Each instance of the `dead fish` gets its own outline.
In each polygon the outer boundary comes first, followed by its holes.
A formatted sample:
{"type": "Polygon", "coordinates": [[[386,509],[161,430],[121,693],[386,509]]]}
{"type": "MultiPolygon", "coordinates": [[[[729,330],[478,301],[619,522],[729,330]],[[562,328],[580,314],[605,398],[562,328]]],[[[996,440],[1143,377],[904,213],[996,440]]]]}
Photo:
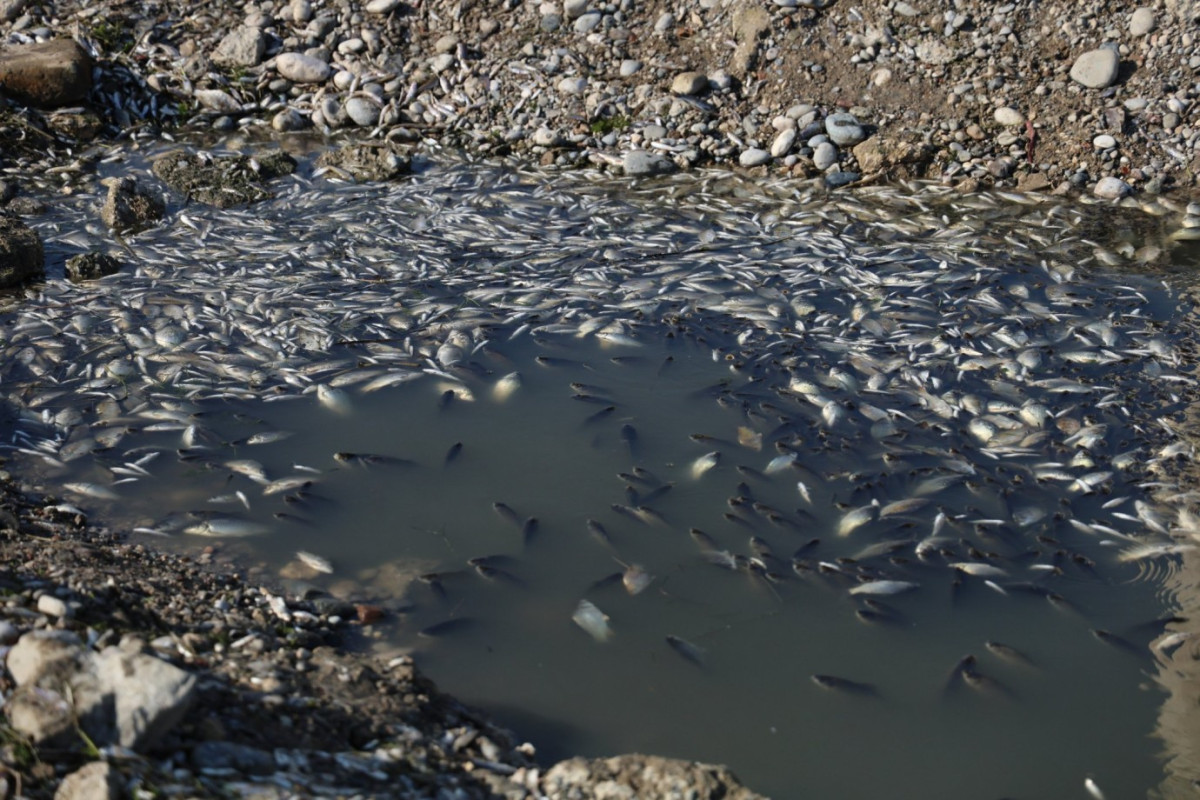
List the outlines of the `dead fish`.
{"type": "Polygon", "coordinates": [[[492,390],[492,396],[498,402],[504,402],[522,386],[522,375],[518,372],[512,372],[505,375],[497,381],[492,390]]]}
{"type": "Polygon", "coordinates": [[[632,457],[636,458],[636,454],[638,438],[637,430],[630,423],[624,423],[620,429],[620,437],[625,443],[632,457]]]}
{"type": "Polygon", "coordinates": [[[626,564],[617,559],[617,561],[624,569],[622,576],[622,582],[629,595],[637,595],[646,589],[654,579],[654,575],[650,574],[640,564],[626,564]]]}
{"type": "Polygon", "coordinates": [[[517,528],[522,528],[524,523],[520,516],[509,506],[502,502],[494,502],[492,505],[493,510],[505,521],[517,528]]]}
{"type": "Polygon", "coordinates": [[[444,465],[447,465],[455,461],[459,456],[463,448],[463,442],[455,442],[448,450],[444,458],[444,465]]]}
{"type": "Polygon", "coordinates": [[[578,604],[572,618],[577,625],[599,642],[604,642],[610,639],[613,633],[608,624],[609,618],[596,606],[586,599],[582,599],[578,604]]]}
{"type": "Polygon", "coordinates": [[[602,524],[592,519],[587,519],[586,524],[588,532],[599,542],[611,548],[613,545],[610,537],[607,531],[602,524]]]}
{"type": "Polygon", "coordinates": [[[1084,782],[1084,788],[1094,800],[1105,800],[1105,795],[1092,777],[1088,776],[1084,782]]]}
{"type": "Polygon", "coordinates": [[[1008,572],[1000,568],[990,564],[979,562],[954,562],[946,565],[951,568],[972,576],[979,577],[1004,577],[1008,575],[1008,572]]]}
{"type": "Polygon", "coordinates": [[[1145,650],[1126,639],[1109,631],[1102,629],[1092,629],[1091,632],[1098,640],[1115,648],[1139,657],[1145,654],[1145,650]]]}
{"type": "Polygon", "coordinates": [[[854,595],[893,595],[913,590],[919,587],[919,583],[896,580],[877,580],[863,583],[850,589],[849,594],[854,595]]]}
{"type": "Polygon", "coordinates": [[[296,554],[297,559],[307,566],[316,571],[322,573],[329,574],[333,574],[333,567],[330,561],[322,557],[307,551],[298,551],[296,554]]]}
{"type": "Polygon", "coordinates": [[[610,405],[596,412],[585,419],[582,424],[585,425],[591,425],[609,417],[616,409],[616,405],[610,405]]]}
{"type": "Polygon", "coordinates": [[[324,407],[335,413],[343,415],[349,414],[352,410],[352,405],[349,395],[342,390],[325,384],[317,384],[316,391],[318,402],[324,407]]]}
{"type": "Polygon", "coordinates": [[[292,476],[278,479],[267,484],[263,487],[263,495],[266,496],[290,492],[297,489],[305,489],[312,485],[314,478],[310,475],[292,476]]]}
{"type": "Polygon", "coordinates": [[[990,697],[1008,700],[1016,699],[1013,692],[1006,686],[998,681],[977,671],[974,666],[974,661],[962,670],[962,681],[970,688],[979,693],[990,697]]]}
{"type": "Polygon", "coordinates": [[[265,484],[269,483],[264,466],[259,462],[248,459],[238,459],[224,462],[223,466],[235,473],[240,474],[259,484],[265,484]]]}
{"type": "Polygon", "coordinates": [[[665,639],[669,646],[685,659],[698,666],[703,666],[705,651],[696,645],[680,637],[673,635],[667,635],[665,639]]]}
{"type": "Polygon", "coordinates": [[[120,495],[116,492],[109,488],[95,483],[87,482],[73,482],[63,484],[63,488],[76,494],[96,499],[116,501],[120,499],[120,495]]]}
{"type": "Polygon", "coordinates": [[[693,461],[690,467],[690,473],[693,479],[698,479],[716,466],[719,462],[721,455],[719,451],[712,451],[699,457],[693,461]]]}
{"type": "Polygon", "coordinates": [[[862,525],[874,519],[878,510],[878,501],[874,501],[872,504],[854,509],[846,513],[838,524],[837,533],[838,537],[845,537],[862,525]]]}
{"type": "Polygon", "coordinates": [[[985,644],[986,649],[997,657],[1012,664],[1031,669],[1036,669],[1035,665],[1029,657],[1015,648],[999,642],[988,640],[985,644]]]}
{"type": "Polygon", "coordinates": [[[499,582],[522,588],[527,586],[526,582],[512,573],[496,567],[481,563],[474,566],[475,571],[482,577],[490,581],[499,582]]]}
{"type": "Polygon", "coordinates": [[[476,623],[475,619],[467,617],[459,617],[446,620],[427,627],[420,630],[417,635],[421,637],[430,638],[434,638],[461,631],[473,627],[476,623]]]}
{"type": "Polygon", "coordinates": [[[269,528],[265,525],[247,520],[235,518],[210,518],[199,524],[184,528],[183,533],[191,535],[221,538],[222,537],[235,538],[253,536],[267,532],[269,528]]]}
{"type": "Polygon", "coordinates": [[[527,544],[532,540],[537,533],[539,526],[539,520],[535,517],[530,517],[523,522],[521,526],[522,536],[523,543],[527,544]]]}
{"type": "Polygon", "coordinates": [[[244,443],[248,445],[263,445],[281,441],[290,437],[294,434],[289,431],[271,431],[269,432],[262,432],[254,434],[245,439],[244,443]]]}
{"type": "Polygon", "coordinates": [[[855,681],[831,675],[821,674],[812,674],[809,679],[822,689],[863,696],[879,697],[879,692],[873,684],[855,681]]]}

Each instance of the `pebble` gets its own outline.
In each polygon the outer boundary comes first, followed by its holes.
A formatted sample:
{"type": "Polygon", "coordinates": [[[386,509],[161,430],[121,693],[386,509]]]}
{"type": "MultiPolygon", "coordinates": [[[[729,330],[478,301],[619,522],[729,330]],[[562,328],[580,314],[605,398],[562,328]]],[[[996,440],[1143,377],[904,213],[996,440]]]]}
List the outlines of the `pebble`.
{"type": "Polygon", "coordinates": [[[664,138],[667,134],[667,129],[660,125],[652,124],[646,126],[641,129],[642,136],[645,141],[652,141],[664,138]]]}
{"type": "Polygon", "coordinates": [[[624,173],[630,176],[643,176],[668,174],[677,171],[678,167],[673,161],[661,154],[642,150],[630,150],[623,156],[622,165],[624,173]]]}
{"type": "Polygon", "coordinates": [[[1106,88],[1115,82],[1118,74],[1119,62],[1119,54],[1111,48],[1099,48],[1082,54],[1075,61],[1070,71],[1070,77],[1078,83],[1086,87],[1096,89],[1106,88]]]}
{"type": "Polygon", "coordinates": [[[860,179],[860,174],[855,172],[833,171],[835,172],[827,172],[824,177],[826,185],[832,188],[836,188],[854,183],[860,179]]]}
{"type": "Polygon", "coordinates": [[[744,167],[753,167],[768,163],[772,158],[771,153],[765,150],[758,148],[748,148],[742,152],[739,158],[740,165],[744,167]]]}
{"type": "Polygon", "coordinates": [[[786,155],[791,149],[797,137],[796,128],[794,127],[786,128],[779,133],[774,140],[771,146],[770,151],[771,156],[775,158],[780,158],[786,155]]]}
{"type": "Polygon", "coordinates": [[[995,109],[994,116],[997,123],[1006,126],[1016,126],[1024,124],[1026,119],[1022,113],[1011,107],[1006,106],[995,109]]]}
{"type": "Polygon", "coordinates": [[[272,119],[272,128],[279,132],[290,132],[300,130],[307,126],[308,121],[300,112],[295,109],[288,108],[276,113],[272,119]]]}
{"type": "Polygon", "coordinates": [[[1096,184],[1093,191],[1095,196],[1104,199],[1118,199],[1123,197],[1132,192],[1132,187],[1124,181],[1115,177],[1110,176],[1101,179],[1096,184]]]}
{"type": "Polygon", "coordinates": [[[368,13],[379,14],[385,14],[389,13],[397,8],[401,5],[402,0],[370,0],[364,7],[368,13]]]}
{"type": "Polygon", "coordinates": [[[1139,7],[1130,15],[1129,22],[1129,32],[1134,38],[1139,38],[1152,32],[1156,27],[1156,21],[1154,13],[1151,8],[1143,7],[1139,7]]]}
{"type": "Polygon", "coordinates": [[[65,601],[52,595],[44,594],[38,598],[36,607],[38,612],[47,615],[60,618],[65,617],[69,615],[69,607],[65,601]]]}
{"type": "Polygon", "coordinates": [[[621,77],[630,77],[638,72],[642,69],[642,62],[634,59],[625,59],[620,63],[619,73],[621,77]]]}
{"type": "Polygon", "coordinates": [[[431,59],[429,63],[431,70],[436,74],[440,74],[453,67],[456,61],[456,56],[452,53],[442,53],[431,59]]]}
{"type": "Polygon", "coordinates": [[[705,73],[696,71],[689,71],[678,74],[672,81],[671,92],[676,95],[697,95],[708,88],[708,78],[705,73]]]}
{"type": "Polygon", "coordinates": [[[826,117],[824,127],[833,143],[841,147],[850,147],[861,142],[866,138],[866,134],[860,123],[853,115],[846,113],[835,113],[826,117]]]}
{"type": "Polygon", "coordinates": [[[563,15],[566,19],[573,20],[583,15],[587,10],[588,0],[563,0],[562,8],[563,10],[563,15]]]}
{"type": "Polygon", "coordinates": [[[577,33],[589,33],[599,26],[603,15],[599,12],[588,12],[575,19],[573,27],[577,33]]]}
{"type": "Polygon", "coordinates": [[[535,145],[545,147],[558,147],[564,144],[565,140],[559,132],[548,128],[543,127],[536,130],[532,136],[532,140],[535,145]]]}
{"type": "Polygon", "coordinates": [[[815,167],[819,170],[823,172],[837,163],[838,157],[838,151],[834,144],[830,142],[822,142],[816,146],[812,158],[815,167]]]}
{"type": "Polygon", "coordinates": [[[674,15],[669,12],[665,12],[656,19],[654,27],[655,32],[662,34],[667,32],[676,26],[676,19],[674,15]]]}
{"type": "Polygon", "coordinates": [[[276,58],[275,67],[281,76],[296,83],[319,83],[328,79],[333,70],[329,64],[317,58],[296,52],[288,52],[280,55],[276,58]]]}
{"type": "Polygon", "coordinates": [[[565,77],[558,82],[557,88],[560,93],[567,94],[581,94],[587,89],[588,81],[586,77],[565,77]]]}
{"type": "Polygon", "coordinates": [[[1103,134],[1095,137],[1092,142],[1094,147],[1098,149],[1107,149],[1115,147],[1117,144],[1115,137],[1107,134],[1103,134]]]}
{"type": "Polygon", "coordinates": [[[541,30],[545,32],[550,33],[557,31],[561,25],[562,19],[560,15],[556,13],[550,13],[542,16],[540,23],[541,30]]]}
{"type": "Polygon", "coordinates": [[[361,127],[369,127],[375,125],[379,120],[380,108],[376,103],[359,96],[348,98],[345,104],[345,113],[355,124],[361,127]]]}

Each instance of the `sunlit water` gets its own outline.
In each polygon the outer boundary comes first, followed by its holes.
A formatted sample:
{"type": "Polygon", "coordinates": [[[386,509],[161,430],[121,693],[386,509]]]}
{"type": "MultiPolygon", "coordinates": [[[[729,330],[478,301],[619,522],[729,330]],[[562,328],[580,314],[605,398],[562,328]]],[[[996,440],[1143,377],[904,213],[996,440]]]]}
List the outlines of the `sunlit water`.
{"type": "MultiPolygon", "coordinates": [[[[837,208],[832,200],[713,190],[714,182],[649,187],[518,176],[483,167],[430,168],[402,186],[296,191],[247,213],[185,209],[189,222],[129,239],[142,269],[76,289],[57,282],[12,318],[6,386],[26,414],[14,439],[21,467],[99,519],[142,529],[157,543],[184,549],[220,542],[245,562],[284,568],[299,550],[329,560],[334,573],[311,576],[313,585],[395,609],[384,646],[410,649],[440,686],[489,711],[536,744],[542,758],[641,751],[729,764],[752,787],[771,796],[1080,797],[1090,775],[1109,797],[1143,796],[1162,779],[1150,642],[1173,605],[1158,586],[1172,559],[1122,559],[1132,546],[1170,541],[1147,525],[1174,521],[1147,485],[1172,440],[1156,420],[1178,410],[1191,383],[1179,370],[1176,295],[1156,278],[1078,269],[1071,260],[1038,257],[1040,236],[999,253],[1003,227],[1030,223],[995,209],[991,232],[946,236],[885,204],[837,208]],[[874,597],[849,591],[878,578],[917,584],[902,594],[874,597]],[[571,620],[584,599],[607,618],[588,632],[571,620]],[[635,564],[653,577],[642,592],[627,592],[620,573],[635,564]],[[1032,664],[1004,661],[984,646],[994,640],[1018,649],[1032,664]],[[858,692],[822,688],[813,675],[856,681],[858,692]]],[[[1070,255],[1069,225],[1052,245],[1070,255]]]]}

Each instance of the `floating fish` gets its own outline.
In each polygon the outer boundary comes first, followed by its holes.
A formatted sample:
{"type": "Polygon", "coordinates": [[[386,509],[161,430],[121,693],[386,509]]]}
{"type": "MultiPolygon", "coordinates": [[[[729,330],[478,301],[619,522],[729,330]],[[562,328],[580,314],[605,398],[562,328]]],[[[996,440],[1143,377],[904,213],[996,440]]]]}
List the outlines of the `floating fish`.
{"type": "Polygon", "coordinates": [[[343,390],[324,384],[318,384],[315,390],[319,404],[337,414],[345,415],[351,413],[353,407],[349,395],[343,390]]]}
{"type": "Polygon", "coordinates": [[[329,574],[333,574],[333,567],[330,561],[313,553],[306,551],[297,551],[296,555],[297,559],[307,566],[316,571],[322,573],[329,574]]]}
{"type": "Polygon", "coordinates": [[[919,583],[897,580],[877,580],[864,583],[849,589],[850,595],[892,595],[914,590],[919,587],[919,583]]]}
{"type": "Polygon", "coordinates": [[[184,528],[183,532],[190,535],[221,538],[235,538],[261,535],[269,530],[268,526],[248,520],[233,518],[210,518],[201,523],[184,528]]]}
{"type": "Polygon", "coordinates": [[[673,635],[667,635],[665,639],[669,646],[685,659],[698,666],[703,666],[705,655],[705,651],[701,648],[690,642],[680,637],[673,635]]]}
{"type": "Polygon", "coordinates": [[[498,402],[504,402],[521,387],[523,380],[520,372],[515,371],[505,375],[497,381],[492,390],[492,397],[498,402]]]}
{"type": "Polygon", "coordinates": [[[719,451],[712,451],[701,456],[694,460],[690,467],[690,473],[693,479],[698,479],[716,466],[719,462],[721,455],[719,451]]]}
{"type": "Polygon", "coordinates": [[[816,685],[826,690],[868,697],[879,697],[879,692],[874,685],[825,674],[814,674],[809,677],[816,685]]]}
{"type": "Polygon", "coordinates": [[[601,612],[599,608],[586,599],[581,599],[572,617],[574,622],[597,641],[602,642],[608,641],[613,635],[612,629],[608,626],[609,617],[601,612]]]}

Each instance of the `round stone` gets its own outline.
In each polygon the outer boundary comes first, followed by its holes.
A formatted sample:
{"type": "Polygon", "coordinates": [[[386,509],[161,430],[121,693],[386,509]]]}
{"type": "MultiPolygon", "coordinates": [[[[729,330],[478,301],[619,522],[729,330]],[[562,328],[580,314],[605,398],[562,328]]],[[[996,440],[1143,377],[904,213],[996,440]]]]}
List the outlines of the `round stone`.
{"type": "Polygon", "coordinates": [[[275,67],[281,76],[295,83],[319,83],[324,81],[332,74],[332,69],[329,64],[317,58],[300,53],[288,52],[278,55],[275,62],[275,67]]]}
{"type": "Polygon", "coordinates": [[[653,124],[645,126],[640,130],[644,141],[654,141],[666,137],[667,133],[667,129],[660,125],[653,124]]]}
{"type": "Polygon", "coordinates": [[[836,188],[854,183],[860,179],[860,174],[855,172],[832,171],[826,173],[824,177],[826,185],[832,188],[836,188]]]}
{"type": "Polygon", "coordinates": [[[377,14],[384,14],[389,13],[397,8],[401,5],[402,0],[371,0],[364,7],[367,12],[377,14]]]}
{"type": "Polygon", "coordinates": [[[622,164],[624,173],[629,176],[642,176],[668,174],[675,172],[678,168],[676,164],[664,155],[643,150],[631,150],[624,155],[622,164]]]}
{"type": "Polygon", "coordinates": [[[630,77],[640,71],[643,65],[640,61],[632,59],[626,59],[621,62],[619,73],[621,77],[630,77]]]}
{"type": "Polygon", "coordinates": [[[572,25],[576,33],[588,33],[597,28],[600,24],[602,17],[601,12],[588,12],[578,17],[572,25]]]}
{"type": "Polygon", "coordinates": [[[1026,120],[1024,115],[1020,112],[1013,108],[1007,106],[998,108],[994,111],[994,117],[997,123],[1006,126],[1016,126],[1024,124],[1026,120]]]}
{"type": "Polygon", "coordinates": [[[1107,134],[1103,134],[1095,137],[1092,142],[1094,147],[1102,150],[1116,147],[1117,143],[1115,137],[1107,134]]]}
{"type": "Polygon", "coordinates": [[[739,164],[744,167],[753,167],[768,163],[772,158],[770,152],[759,148],[748,148],[739,155],[739,164]]]}
{"type": "Polygon", "coordinates": [[[587,10],[588,0],[564,0],[562,5],[563,11],[563,15],[568,19],[575,19],[583,15],[587,10]]]}
{"type": "Polygon", "coordinates": [[[540,22],[540,26],[543,31],[550,33],[558,30],[562,23],[562,19],[560,15],[555,13],[544,14],[540,22]]]}
{"type": "Polygon", "coordinates": [[[430,68],[435,74],[439,74],[451,68],[456,63],[456,56],[452,53],[443,53],[436,56],[429,61],[430,68]]]}
{"type": "Polygon", "coordinates": [[[706,73],[695,71],[689,71],[678,74],[672,82],[671,92],[676,95],[697,95],[708,88],[708,79],[706,73]]]}
{"type": "Polygon", "coordinates": [[[302,129],[307,126],[307,120],[300,112],[294,109],[288,108],[277,113],[272,119],[272,128],[279,132],[290,132],[302,129]]]}
{"type": "Polygon", "coordinates": [[[770,148],[770,152],[773,157],[778,158],[785,156],[791,149],[796,139],[797,132],[794,126],[793,127],[784,129],[777,135],[770,148]]]}
{"type": "Polygon", "coordinates": [[[1145,7],[1139,7],[1130,15],[1129,22],[1129,32],[1134,37],[1141,37],[1146,35],[1153,31],[1156,27],[1156,21],[1154,13],[1152,9],[1145,7]]]}
{"type": "Polygon", "coordinates": [[[1101,48],[1081,54],[1075,61],[1070,71],[1070,77],[1078,83],[1086,87],[1096,89],[1106,88],[1115,82],[1118,74],[1119,62],[1119,56],[1115,50],[1108,48],[1101,48]]]}
{"type": "Polygon", "coordinates": [[[545,147],[557,147],[562,145],[565,140],[557,131],[543,127],[535,131],[532,138],[535,145],[545,147]]]}
{"type": "Polygon", "coordinates": [[[812,158],[815,167],[819,170],[823,172],[838,162],[838,150],[831,142],[823,142],[815,148],[812,158]]]}
{"type": "Polygon", "coordinates": [[[866,139],[866,134],[860,123],[853,115],[846,113],[835,113],[826,117],[824,127],[833,143],[841,147],[850,147],[866,139]]]}
{"type": "Polygon", "coordinates": [[[1093,190],[1093,194],[1097,197],[1104,199],[1119,199],[1131,193],[1132,187],[1125,182],[1115,177],[1110,176],[1101,179],[1096,184],[1093,190]]]}
{"type": "Polygon", "coordinates": [[[563,94],[582,94],[587,88],[588,82],[586,77],[565,77],[558,82],[557,87],[558,91],[563,94]]]}
{"type": "Polygon", "coordinates": [[[380,109],[376,104],[362,97],[357,96],[348,99],[345,104],[346,115],[357,125],[361,127],[369,127],[375,125],[378,120],[380,109]]]}

